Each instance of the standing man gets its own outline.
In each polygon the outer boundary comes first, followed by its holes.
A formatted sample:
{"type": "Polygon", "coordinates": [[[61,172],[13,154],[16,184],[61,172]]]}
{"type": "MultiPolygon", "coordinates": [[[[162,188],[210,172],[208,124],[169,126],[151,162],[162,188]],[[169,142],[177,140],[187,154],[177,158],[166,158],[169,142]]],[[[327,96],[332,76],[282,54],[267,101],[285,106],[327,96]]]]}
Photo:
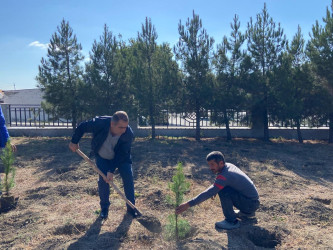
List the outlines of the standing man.
{"type": "MultiPolygon", "coordinates": [[[[112,117],[108,116],[97,117],[91,120],[80,123],[78,127],[76,128],[69,146],[69,147],[74,153],[79,147],[79,142],[84,133],[93,133],[92,143],[91,141],[92,150],[95,155],[98,168],[106,175],[108,181],[112,181],[115,169],[117,168],[123,181],[125,195],[128,200],[135,204],[134,191],[134,185],[132,169],[131,152],[131,145],[134,138],[133,132],[129,125],[129,119],[127,113],[123,111],[117,111],[112,117]]],[[[100,216],[103,220],[107,218],[110,204],[109,198],[110,190],[109,184],[100,176],[99,177],[98,186],[101,210],[100,216]]],[[[134,211],[127,204],[127,212],[135,217],[134,211]]]]}
{"type": "Polygon", "coordinates": [[[215,223],[215,226],[220,229],[224,229],[228,230],[238,228],[240,227],[240,223],[236,217],[253,217],[259,206],[259,196],[255,186],[250,178],[236,166],[230,163],[225,163],[224,157],[222,153],[218,151],[213,151],[207,155],[206,159],[211,171],[217,175],[215,183],[196,197],[189,201],[182,204],[176,208],[176,214],[180,214],[189,208],[194,206],[218,194],[219,196],[225,220],[215,223]],[[232,207],[234,206],[240,210],[237,214],[232,207]]]}
{"type": "MultiPolygon", "coordinates": [[[[2,149],[6,147],[6,144],[9,139],[10,139],[8,131],[6,127],[6,124],[4,116],[2,110],[1,105],[0,107],[0,154],[2,150],[2,149]]],[[[16,150],[16,146],[13,144],[11,144],[12,151],[15,152],[16,150]]],[[[2,165],[2,161],[0,164],[0,168],[2,171],[3,166],[2,165]]],[[[2,193],[0,188],[0,190],[0,196],[2,193]]],[[[0,179],[0,185],[1,183],[1,177],[0,179]]],[[[2,172],[1,170],[0,173],[2,172]]]]}

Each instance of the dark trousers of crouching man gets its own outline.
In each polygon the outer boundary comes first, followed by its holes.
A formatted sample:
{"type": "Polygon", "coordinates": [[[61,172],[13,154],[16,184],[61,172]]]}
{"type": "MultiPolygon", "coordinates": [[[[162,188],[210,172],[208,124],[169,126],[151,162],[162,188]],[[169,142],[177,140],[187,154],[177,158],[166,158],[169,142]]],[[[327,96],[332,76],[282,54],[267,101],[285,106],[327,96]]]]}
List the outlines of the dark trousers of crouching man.
{"type": "Polygon", "coordinates": [[[221,190],[218,194],[220,199],[223,212],[225,219],[229,222],[233,222],[236,220],[237,216],[235,212],[234,211],[233,207],[235,207],[240,210],[243,214],[247,214],[250,215],[255,213],[255,212],[259,207],[260,203],[258,199],[250,199],[241,194],[234,189],[230,187],[225,187],[225,188],[221,190]]]}

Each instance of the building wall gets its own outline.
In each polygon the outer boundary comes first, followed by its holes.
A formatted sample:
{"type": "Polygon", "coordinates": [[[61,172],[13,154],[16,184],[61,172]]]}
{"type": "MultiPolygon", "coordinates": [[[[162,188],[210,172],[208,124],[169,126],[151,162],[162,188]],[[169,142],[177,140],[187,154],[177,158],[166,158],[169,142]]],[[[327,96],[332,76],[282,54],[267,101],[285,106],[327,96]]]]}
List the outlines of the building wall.
{"type": "Polygon", "coordinates": [[[3,100],[2,100],[4,104],[18,105],[25,106],[23,105],[36,106],[40,106],[43,99],[42,97],[42,93],[40,89],[36,88],[37,89],[32,89],[12,90],[3,90],[3,100]]]}

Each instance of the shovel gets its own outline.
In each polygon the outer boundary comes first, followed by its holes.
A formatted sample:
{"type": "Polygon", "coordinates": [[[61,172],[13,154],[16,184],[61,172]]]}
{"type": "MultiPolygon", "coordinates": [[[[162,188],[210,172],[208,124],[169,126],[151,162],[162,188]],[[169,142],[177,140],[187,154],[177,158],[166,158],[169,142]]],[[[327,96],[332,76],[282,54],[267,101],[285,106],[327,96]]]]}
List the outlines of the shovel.
{"type": "MultiPolygon", "coordinates": [[[[152,232],[159,233],[161,232],[161,225],[160,221],[156,218],[151,216],[143,216],[141,212],[137,209],[133,203],[126,198],[126,197],[112,181],[107,181],[107,183],[111,185],[114,189],[120,196],[133,210],[140,223],[147,229],[152,232]]],[[[104,173],[98,168],[94,162],[79,149],[75,150],[86,162],[90,164],[93,169],[106,181],[107,179],[104,173]]]]}
{"type": "MultiPolygon", "coordinates": [[[[114,189],[121,197],[134,211],[136,216],[142,216],[142,213],[134,206],[132,202],[128,200],[125,196],[119,189],[112,181],[107,181],[107,183],[111,185],[114,189]]],[[[106,181],[107,179],[104,173],[97,167],[93,161],[88,158],[80,149],[77,149],[76,152],[89,163],[96,172],[106,181]]]]}

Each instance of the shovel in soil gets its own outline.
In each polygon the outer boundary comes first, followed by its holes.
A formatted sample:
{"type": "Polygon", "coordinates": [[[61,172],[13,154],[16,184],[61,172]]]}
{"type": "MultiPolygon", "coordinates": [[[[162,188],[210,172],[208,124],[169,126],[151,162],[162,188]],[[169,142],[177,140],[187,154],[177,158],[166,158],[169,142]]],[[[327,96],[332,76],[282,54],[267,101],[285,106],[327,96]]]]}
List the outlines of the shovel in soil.
{"type": "MultiPolygon", "coordinates": [[[[133,210],[135,214],[137,219],[144,227],[150,231],[155,233],[159,233],[162,231],[160,222],[157,218],[152,216],[144,215],[137,209],[133,203],[126,198],[126,197],[112,181],[108,181],[108,182],[120,196],[133,210]]],[[[98,168],[94,162],[79,149],[75,150],[86,162],[90,164],[93,169],[100,175],[101,175],[104,180],[107,180],[105,174],[98,168]]]]}

